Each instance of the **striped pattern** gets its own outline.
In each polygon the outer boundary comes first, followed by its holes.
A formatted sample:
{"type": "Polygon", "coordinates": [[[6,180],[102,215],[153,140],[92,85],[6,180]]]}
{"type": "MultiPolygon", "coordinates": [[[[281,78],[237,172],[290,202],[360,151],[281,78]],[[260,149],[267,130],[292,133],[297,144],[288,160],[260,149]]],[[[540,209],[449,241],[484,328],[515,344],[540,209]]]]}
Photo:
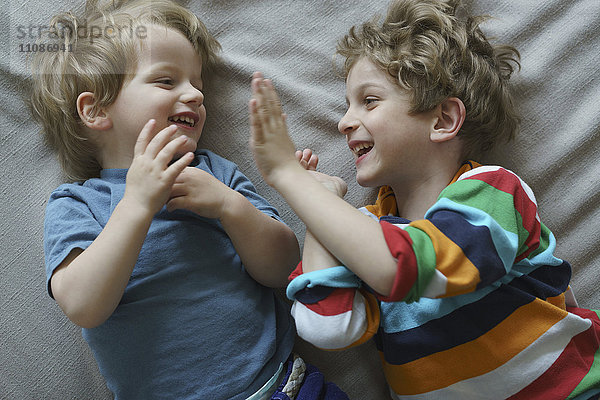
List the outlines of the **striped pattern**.
{"type": "MultiPolygon", "coordinates": [[[[540,219],[534,193],[517,175],[500,167],[482,166],[472,163],[462,169],[426,214],[424,220],[410,222],[390,215],[393,195],[388,188],[382,188],[377,204],[361,210],[379,218],[390,251],[398,260],[398,271],[392,292],[388,298],[362,290],[321,288],[321,294],[304,305],[296,301],[294,315],[301,336],[323,348],[336,349],[354,345],[374,335],[388,382],[396,398],[417,399],[561,399],[591,396],[600,391],[600,321],[598,312],[567,306],[565,293],[569,292],[570,264],[553,256],[557,241],[540,219]],[[341,316],[352,324],[333,321],[341,316]],[[377,334],[373,334],[375,321],[380,325],[377,334]]],[[[295,298],[303,301],[301,290],[295,298]]]]}

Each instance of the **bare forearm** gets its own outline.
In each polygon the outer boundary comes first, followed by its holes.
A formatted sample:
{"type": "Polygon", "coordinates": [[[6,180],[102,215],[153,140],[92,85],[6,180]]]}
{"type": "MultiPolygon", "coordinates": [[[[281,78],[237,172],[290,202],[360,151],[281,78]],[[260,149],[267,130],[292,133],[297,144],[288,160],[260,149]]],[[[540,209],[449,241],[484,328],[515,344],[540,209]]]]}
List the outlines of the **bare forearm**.
{"type": "Polygon", "coordinates": [[[77,325],[88,328],[94,327],[104,322],[114,311],[121,299],[132,272],[153,217],[142,210],[131,207],[122,200],[117,206],[104,229],[89,247],[75,258],[71,260],[67,259],[54,273],[51,283],[54,297],[67,316],[77,325]]]}
{"type": "Polygon", "coordinates": [[[380,225],[325,188],[302,168],[289,165],[278,172],[276,178],[272,181],[272,185],[286,200],[317,240],[339,260],[375,290],[384,295],[390,294],[396,272],[396,261],[392,256],[385,241],[380,225]]]}
{"type": "Polygon", "coordinates": [[[341,265],[340,261],[327,250],[314,236],[307,228],[305,236],[302,257],[302,269],[304,273],[341,265]]]}
{"type": "Polygon", "coordinates": [[[295,236],[291,229],[284,224],[270,217],[254,207],[246,198],[236,192],[225,213],[220,220],[225,230],[229,236],[247,271],[257,282],[269,287],[282,287],[286,285],[288,276],[299,260],[299,247],[295,236]]]}

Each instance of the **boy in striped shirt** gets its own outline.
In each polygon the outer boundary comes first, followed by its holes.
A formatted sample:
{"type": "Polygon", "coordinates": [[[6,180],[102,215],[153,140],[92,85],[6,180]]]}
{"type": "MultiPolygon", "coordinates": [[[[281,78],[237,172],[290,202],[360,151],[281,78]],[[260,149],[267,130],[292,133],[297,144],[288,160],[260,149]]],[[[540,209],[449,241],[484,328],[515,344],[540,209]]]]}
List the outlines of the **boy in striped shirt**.
{"type": "Polygon", "coordinates": [[[541,222],[532,190],[514,173],[498,166],[483,166],[467,159],[478,157],[501,140],[512,139],[519,123],[508,88],[508,80],[518,62],[518,52],[510,46],[491,46],[477,25],[482,19],[457,16],[458,2],[399,0],[392,3],[383,24],[373,21],[353,28],[338,44],[338,53],[345,58],[347,110],[338,125],[356,159],[357,181],[362,186],[381,187],[376,204],[357,210],[342,200],[347,188],[341,179],[316,172],[318,158],[309,149],[295,154],[272,82],[255,73],[250,110],[252,133],[251,145],[257,165],[267,183],[277,189],[307,226],[303,260],[291,277],[287,295],[295,301],[292,311],[300,336],[322,349],[342,349],[363,343],[374,336],[393,399],[597,399],[600,392],[600,325],[599,312],[578,308],[569,288],[571,265],[553,255],[557,242],[548,228],[541,222]]]}

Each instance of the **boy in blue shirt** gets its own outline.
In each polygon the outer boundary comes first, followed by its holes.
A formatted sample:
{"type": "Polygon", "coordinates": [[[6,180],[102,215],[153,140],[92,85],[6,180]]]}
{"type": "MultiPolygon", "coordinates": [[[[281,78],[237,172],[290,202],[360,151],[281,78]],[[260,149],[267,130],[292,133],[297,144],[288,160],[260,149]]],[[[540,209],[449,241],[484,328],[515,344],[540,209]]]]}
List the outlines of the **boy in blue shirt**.
{"type": "Polygon", "coordinates": [[[287,308],[270,289],[283,286],[299,256],[297,238],[234,163],[197,146],[206,116],[202,89],[209,68],[214,66],[220,46],[195,15],[171,1],[149,0],[102,6],[90,1],[81,17],[66,12],[55,17],[51,25],[56,38],[66,44],[65,51],[38,53],[34,62],[32,110],[71,181],[55,190],[48,201],[45,224],[45,250],[48,291],[64,312],[82,331],[115,398],[240,399],[270,397],[288,371],[283,367],[292,350],[295,330],[287,308]]]}

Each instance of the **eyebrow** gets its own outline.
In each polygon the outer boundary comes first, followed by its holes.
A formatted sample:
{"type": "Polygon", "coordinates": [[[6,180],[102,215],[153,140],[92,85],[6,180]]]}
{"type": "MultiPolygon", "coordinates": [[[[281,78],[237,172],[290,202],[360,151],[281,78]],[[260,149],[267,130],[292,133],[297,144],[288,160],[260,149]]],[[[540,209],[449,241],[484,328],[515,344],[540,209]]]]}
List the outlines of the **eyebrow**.
{"type": "Polygon", "coordinates": [[[357,85],[359,86],[355,89],[358,91],[363,91],[368,87],[373,87],[382,89],[386,89],[386,86],[371,81],[367,81],[357,85]]]}
{"type": "MultiPolygon", "coordinates": [[[[386,89],[386,87],[380,84],[370,81],[366,81],[361,83],[355,88],[354,92],[358,92],[359,93],[365,91],[366,88],[374,87],[375,88],[382,89],[386,89]]],[[[347,105],[349,102],[348,95],[345,98],[346,100],[347,105]]]]}

